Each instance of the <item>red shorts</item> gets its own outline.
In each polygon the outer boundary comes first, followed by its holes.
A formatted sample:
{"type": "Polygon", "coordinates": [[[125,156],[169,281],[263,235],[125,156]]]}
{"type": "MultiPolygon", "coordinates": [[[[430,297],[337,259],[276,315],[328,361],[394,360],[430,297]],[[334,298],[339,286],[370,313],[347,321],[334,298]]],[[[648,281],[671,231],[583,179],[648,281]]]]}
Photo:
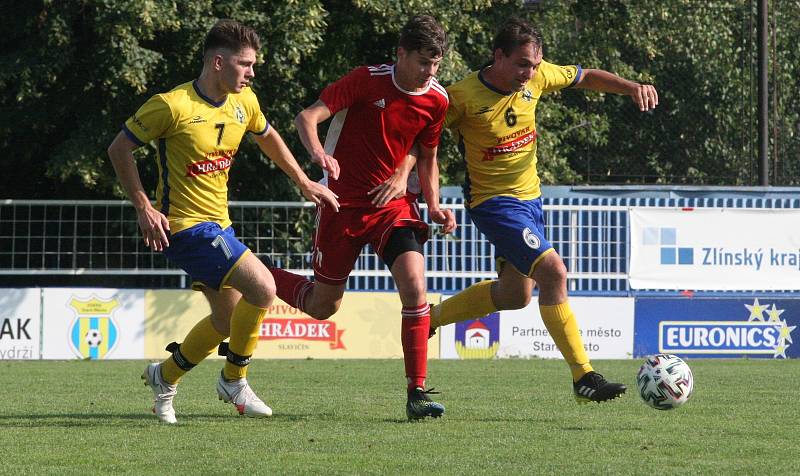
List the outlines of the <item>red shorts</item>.
{"type": "Polygon", "coordinates": [[[371,245],[378,256],[382,256],[384,247],[393,229],[407,227],[418,230],[417,237],[423,244],[427,239],[427,224],[421,221],[417,204],[402,203],[398,206],[379,208],[341,208],[337,214],[329,207],[317,207],[316,228],[312,258],[316,280],[326,284],[337,285],[345,283],[363,247],[367,244],[371,245]]]}

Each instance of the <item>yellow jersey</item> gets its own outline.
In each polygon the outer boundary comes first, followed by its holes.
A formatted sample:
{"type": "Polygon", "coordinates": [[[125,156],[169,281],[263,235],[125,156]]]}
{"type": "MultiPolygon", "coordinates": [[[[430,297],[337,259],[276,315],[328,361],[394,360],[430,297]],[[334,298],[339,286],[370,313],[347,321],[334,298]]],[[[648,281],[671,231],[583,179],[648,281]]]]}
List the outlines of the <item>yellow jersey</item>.
{"type": "Polygon", "coordinates": [[[582,71],[580,65],[560,66],[542,61],[536,72],[523,90],[516,92],[501,91],[491,85],[483,78],[482,71],[474,72],[447,88],[450,101],[445,123],[454,133],[467,167],[466,182],[464,186],[465,200],[471,208],[495,196],[512,196],[526,201],[540,196],[540,181],[537,170],[536,145],[537,138],[535,108],[542,94],[574,85],[580,78],[582,71]]]}
{"type": "Polygon", "coordinates": [[[152,142],[157,151],[157,159],[159,180],[156,192],[157,208],[168,218],[172,235],[202,222],[216,222],[224,229],[231,225],[228,210],[227,184],[231,165],[246,131],[261,135],[268,131],[269,125],[261,110],[256,96],[250,88],[244,88],[240,93],[230,94],[220,102],[214,102],[198,89],[196,82],[187,82],[168,92],[152,96],[123,126],[123,131],[138,145],[152,142]]]}

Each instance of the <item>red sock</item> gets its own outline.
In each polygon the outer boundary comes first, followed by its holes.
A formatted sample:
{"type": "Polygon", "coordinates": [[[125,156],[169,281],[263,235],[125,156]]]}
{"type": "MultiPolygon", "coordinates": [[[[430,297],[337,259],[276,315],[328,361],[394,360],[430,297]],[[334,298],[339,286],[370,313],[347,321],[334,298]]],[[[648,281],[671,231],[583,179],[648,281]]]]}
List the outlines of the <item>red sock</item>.
{"type": "Polygon", "coordinates": [[[401,338],[403,349],[406,375],[408,379],[408,388],[423,387],[426,376],[428,340],[430,321],[430,306],[425,303],[419,306],[409,307],[403,307],[402,314],[402,325],[401,338]]]}
{"type": "Polygon", "coordinates": [[[307,294],[313,287],[313,282],[307,279],[303,276],[294,274],[278,268],[269,268],[272,274],[276,283],[277,296],[286,303],[298,309],[303,310],[304,300],[307,294]]]}

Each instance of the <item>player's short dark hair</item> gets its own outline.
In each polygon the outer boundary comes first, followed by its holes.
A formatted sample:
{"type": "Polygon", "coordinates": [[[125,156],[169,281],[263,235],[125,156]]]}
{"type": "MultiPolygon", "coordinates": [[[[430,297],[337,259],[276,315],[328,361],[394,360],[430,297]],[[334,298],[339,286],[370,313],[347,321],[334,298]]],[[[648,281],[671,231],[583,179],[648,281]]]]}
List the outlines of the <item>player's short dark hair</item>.
{"type": "Polygon", "coordinates": [[[408,52],[413,51],[424,52],[433,57],[443,56],[447,48],[447,36],[442,26],[438,23],[436,19],[428,15],[418,15],[413,17],[405,24],[400,33],[399,45],[408,52]]]}
{"type": "Polygon", "coordinates": [[[255,30],[234,20],[226,19],[220,20],[210,29],[205,38],[203,51],[204,55],[211,51],[219,48],[223,48],[234,52],[238,52],[245,48],[249,47],[256,51],[260,50],[261,46],[260,38],[255,30]]]}
{"type": "Polygon", "coordinates": [[[535,49],[541,49],[542,45],[542,35],[540,31],[526,21],[517,17],[509,18],[501,25],[496,34],[493,41],[492,52],[501,49],[506,56],[510,56],[519,47],[527,44],[532,43],[535,49]]]}

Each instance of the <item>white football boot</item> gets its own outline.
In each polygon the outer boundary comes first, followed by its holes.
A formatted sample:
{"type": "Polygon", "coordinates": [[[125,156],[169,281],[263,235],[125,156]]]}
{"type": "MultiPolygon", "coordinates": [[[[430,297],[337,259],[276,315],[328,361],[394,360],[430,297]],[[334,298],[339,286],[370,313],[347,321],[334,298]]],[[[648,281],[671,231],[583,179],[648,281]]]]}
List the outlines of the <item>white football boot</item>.
{"type": "Polygon", "coordinates": [[[272,415],[272,409],[263,402],[253,391],[245,378],[233,381],[226,381],[221,372],[217,385],[218,398],[226,403],[232,403],[236,408],[240,415],[244,415],[250,417],[267,417],[272,415]]]}
{"type": "Polygon", "coordinates": [[[173,424],[177,422],[173,405],[173,400],[177,392],[177,385],[168,383],[163,380],[159,363],[151,363],[145,370],[141,378],[145,380],[145,384],[150,386],[154,395],[154,406],[152,410],[162,422],[173,424]]]}

